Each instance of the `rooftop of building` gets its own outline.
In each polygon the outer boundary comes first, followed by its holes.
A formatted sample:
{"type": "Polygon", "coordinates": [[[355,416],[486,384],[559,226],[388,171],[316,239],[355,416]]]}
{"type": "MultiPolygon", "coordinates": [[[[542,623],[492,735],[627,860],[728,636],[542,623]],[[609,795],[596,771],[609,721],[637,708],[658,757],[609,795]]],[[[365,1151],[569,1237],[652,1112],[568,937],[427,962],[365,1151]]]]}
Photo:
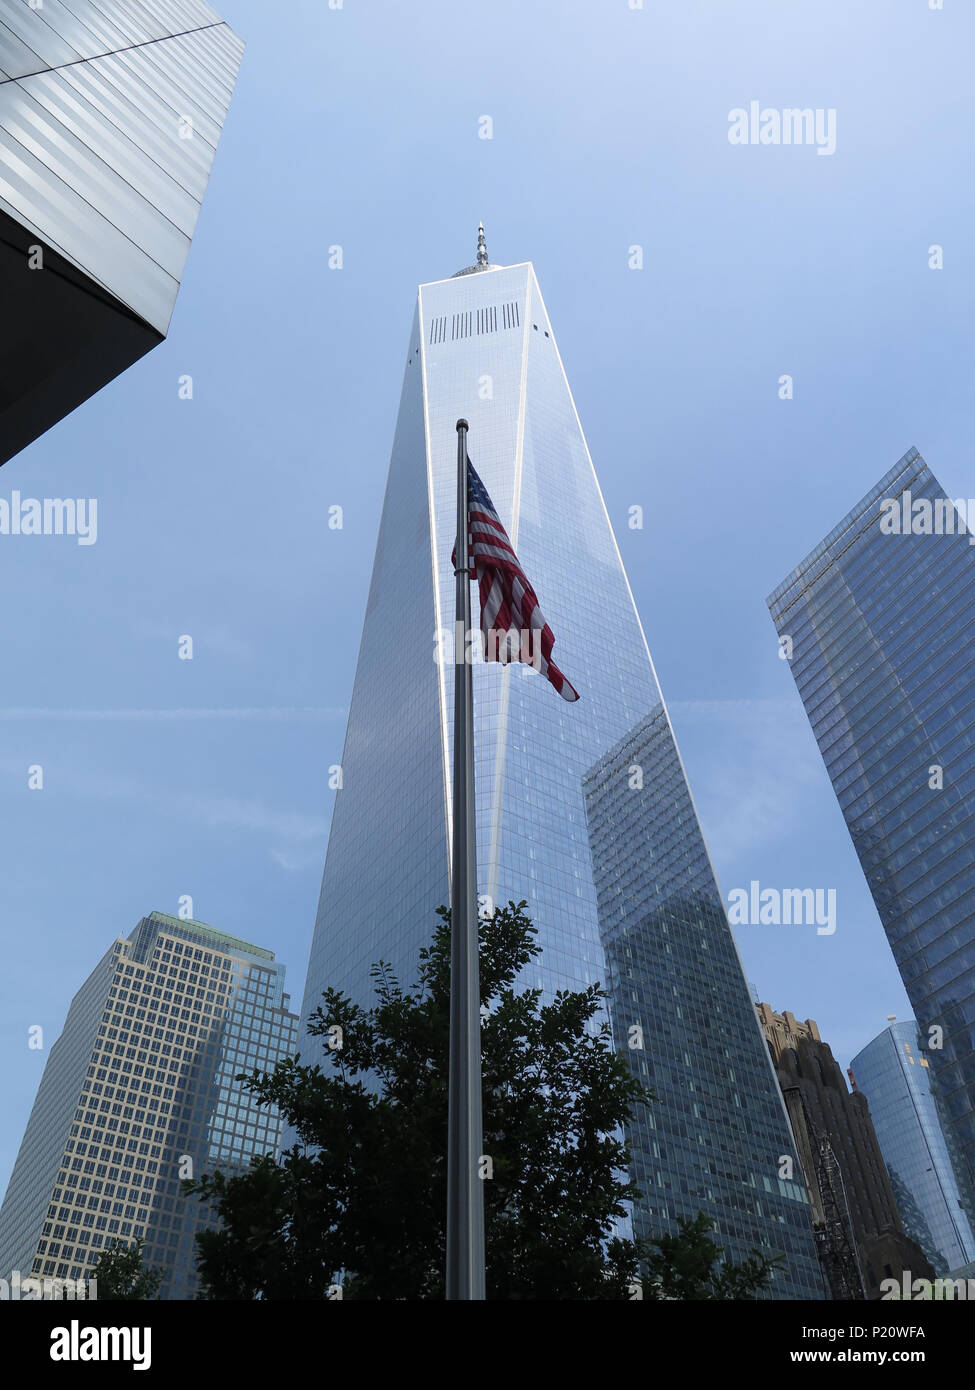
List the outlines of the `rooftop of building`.
{"type": "Polygon", "coordinates": [[[773,1010],[768,1003],[760,1002],[755,1005],[760,1022],[764,1025],[777,1026],[781,1030],[798,1037],[805,1036],[810,1037],[816,1041],[822,1041],[816,1020],[808,1019],[802,1021],[789,1011],[785,1011],[780,1014],[773,1010]]]}
{"type": "Polygon", "coordinates": [[[270,961],[275,961],[274,953],[266,949],[194,919],[176,917],[159,911],[152,911],[145,920],[184,931],[189,931],[201,938],[201,944],[208,942],[217,948],[221,948],[231,951],[243,951],[270,961]]]}
{"type": "Polygon", "coordinates": [[[769,595],[766,601],[774,619],[780,617],[804,591],[812,587],[866,527],[875,523],[877,515],[876,505],[881,499],[898,494],[923,472],[934,478],[918,450],[912,446],[884,476],[860,500],[769,595]]]}

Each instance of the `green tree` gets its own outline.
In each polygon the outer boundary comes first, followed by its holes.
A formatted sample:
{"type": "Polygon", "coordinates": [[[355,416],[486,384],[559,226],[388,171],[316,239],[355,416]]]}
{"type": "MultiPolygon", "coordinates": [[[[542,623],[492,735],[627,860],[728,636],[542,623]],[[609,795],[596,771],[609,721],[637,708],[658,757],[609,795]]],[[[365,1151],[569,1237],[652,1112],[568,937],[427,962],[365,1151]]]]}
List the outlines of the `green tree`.
{"type": "MultiPolygon", "coordinates": [[[[196,1236],[203,1297],[223,1299],[325,1299],[338,1282],[344,1299],[440,1299],[444,1292],[450,945],[450,914],[441,907],[432,945],[421,952],[417,983],[405,991],[387,964],[373,966],[376,1004],[365,1011],[336,990],[327,990],[307,1030],[325,1044],[325,1067],[284,1058],[271,1073],[254,1072],[239,1079],[260,1103],[276,1105],[300,1139],[278,1162],[260,1158],[242,1175],[210,1174],[182,1186],[213,1205],[222,1225],[196,1236]]],[[[766,1277],[761,1270],[727,1265],[717,1273],[700,1263],[707,1248],[721,1254],[695,1222],[664,1247],[620,1238],[612,1233],[638,1192],[626,1176],[628,1156],[621,1128],[652,1095],[634,1078],[624,1057],[614,1050],[598,984],[579,992],[562,991],[543,1007],[540,990],[515,988],[520,971],[541,953],[523,901],[482,917],[479,925],[482,1016],[483,1151],[491,1166],[484,1182],[488,1298],[495,1299],[628,1299],[640,1279],[645,1297],[750,1297],[766,1277]],[[674,1270],[662,1277],[663,1249],[674,1270]]]]}
{"type": "Polygon", "coordinates": [[[643,1299],[652,1301],[731,1300],[750,1300],[769,1287],[773,1271],[781,1265],[781,1256],[767,1257],[755,1249],[742,1263],[721,1262],[722,1251],[709,1235],[716,1223],[702,1211],[692,1221],[678,1219],[679,1234],[661,1236],[643,1245],[643,1299]]]}
{"type": "MultiPolygon", "coordinates": [[[[442,1298],[445,1239],[450,943],[449,913],[441,908],[432,946],[422,951],[417,984],[405,991],[386,964],[373,967],[377,1003],[366,1012],[336,990],[327,990],[308,1030],[325,1041],[325,1067],[285,1058],[270,1074],[251,1073],[243,1082],[262,1103],[277,1105],[302,1141],[277,1164],[264,1158],[242,1176],[209,1175],[183,1186],[216,1206],[223,1228],[198,1235],[198,1263],[207,1295],[220,1298],[324,1298],[342,1269],[343,1298],[442,1298]]],[[[599,1018],[605,993],[596,986],[580,992],[561,991],[543,1007],[538,989],[515,989],[517,975],[540,951],[523,903],[511,904],[480,921],[484,1151],[492,1169],[484,1184],[489,1296],[496,1299],[625,1297],[636,1273],[637,1249],[611,1233],[636,1191],[625,1177],[626,1153],[619,1127],[648,1095],[613,1048],[608,1024],[599,1018]]]]}
{"type": "Polygon", "coordinates": [[[128,1242],[115,1238],[106,1245],[87,1277],[97,1281],[97,1301],[143,1301],[155,1299],[165,1272],[162,1268],[143,1268],[144,1240],[128,1242]]]}

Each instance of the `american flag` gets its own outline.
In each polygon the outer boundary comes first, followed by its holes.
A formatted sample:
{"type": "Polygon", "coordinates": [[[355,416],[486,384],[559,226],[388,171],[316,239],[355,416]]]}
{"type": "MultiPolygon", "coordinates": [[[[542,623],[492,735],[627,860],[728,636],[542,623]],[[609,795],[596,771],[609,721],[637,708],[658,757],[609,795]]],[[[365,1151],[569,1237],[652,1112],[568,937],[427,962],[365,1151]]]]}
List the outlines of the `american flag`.
{"type": "MultiPolygon", "coordinates": [[[[478,583],[481,602],[481,626],[484,660],[507,664],[512,661],[524,661],[539,670],[566,701],[575,702],[580,696],[551,659],[554,636],[539,608],[537,596],[523,571],[485,487],[468,457],[467,462],[470,565],[478,583]]],[[[456,545],[451,560],[456,565],[456,545]]]]}

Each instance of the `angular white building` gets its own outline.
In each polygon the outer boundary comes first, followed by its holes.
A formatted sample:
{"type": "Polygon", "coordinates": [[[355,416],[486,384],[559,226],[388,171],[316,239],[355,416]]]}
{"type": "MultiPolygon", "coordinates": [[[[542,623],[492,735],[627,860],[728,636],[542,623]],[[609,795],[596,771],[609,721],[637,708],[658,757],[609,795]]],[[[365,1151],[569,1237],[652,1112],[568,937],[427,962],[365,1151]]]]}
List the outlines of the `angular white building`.
{"type": "Polygon", "coordinates": [[[0,0],[0,303],[0,465],[165,338],[243,50],[242,42],[203,0],[46,0],[35,6],[24,0],[0,0]]]}

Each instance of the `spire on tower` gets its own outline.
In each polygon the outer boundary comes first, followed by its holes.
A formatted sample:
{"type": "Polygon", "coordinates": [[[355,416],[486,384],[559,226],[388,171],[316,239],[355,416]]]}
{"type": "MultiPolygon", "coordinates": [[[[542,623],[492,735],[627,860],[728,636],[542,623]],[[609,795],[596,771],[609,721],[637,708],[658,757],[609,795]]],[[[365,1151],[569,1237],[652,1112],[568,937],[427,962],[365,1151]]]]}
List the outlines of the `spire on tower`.
{"type": "Polygon", "coordinates": [[[455,277],[463,276],[483,271],[488,271],[500,268],[489,261],[484,231],[483,223],[479,223],[478,230],[476,260],[474,264],[456,272],[455,277]]]}

